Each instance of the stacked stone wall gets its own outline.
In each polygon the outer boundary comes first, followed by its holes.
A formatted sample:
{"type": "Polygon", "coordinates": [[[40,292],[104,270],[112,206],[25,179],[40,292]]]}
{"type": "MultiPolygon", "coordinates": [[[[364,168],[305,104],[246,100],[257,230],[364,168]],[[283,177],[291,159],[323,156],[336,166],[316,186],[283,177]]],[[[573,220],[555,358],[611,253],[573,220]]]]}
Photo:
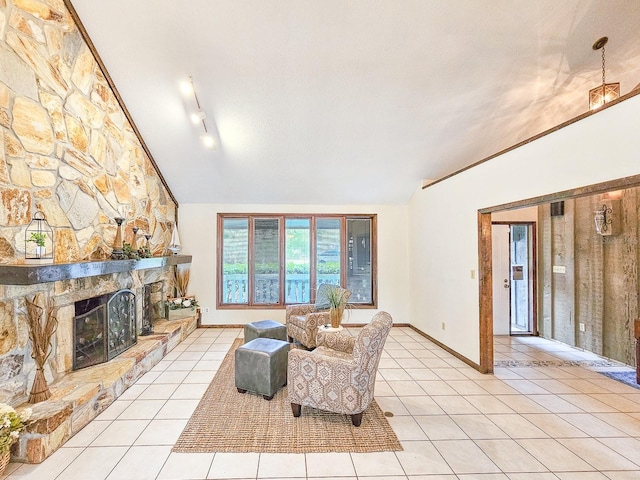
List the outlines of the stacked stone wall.
{"type": "MultiPolygon", "coordinates": [[[[25,232],[35,212],[43,211],[54,233],[54,262],[60,263],[109,258],[116,232],[115,217],[125,217],[123,238],[131,243],[134,227],[151,236],[150,247],[153,255],[162,255],[169,240],[177,208],[132,128],[92,54],[62,0],[0,0],[0,264],[20,264],[25,262],[25,232]]],[[[70,369],[68,347],[72,330],[69,321],[73,298],[133,287],[140,300],[143,274],[134,273],[24,287],[0,285],[0,402],[19,403],[28,391],[33,370],[24,309],[24,297],[39,291],[55,298],[62,320],[54,339],[54,352],[47,364],[47,377],[54,381],[70,369]]],[[[161,280],[171,282],[168,271],[162,274],[161,280]]]]}
{"type": "Polygon", "coordinates": [[[0,0],[0,263],[24,263],[25,231],[35,211],[42,210],[54,231],[55,241],[54,260],[58,263],[104,259],[110,255],[116,230],[115,217],[126,217],[124,239],[131,242],[133,226],[140,228],[139,234],[149,234],[152,253],[161,255],[170,237],[170,226],[176,215],[176,207],[133,130],[93,56],[61,0],[0,0]]]}

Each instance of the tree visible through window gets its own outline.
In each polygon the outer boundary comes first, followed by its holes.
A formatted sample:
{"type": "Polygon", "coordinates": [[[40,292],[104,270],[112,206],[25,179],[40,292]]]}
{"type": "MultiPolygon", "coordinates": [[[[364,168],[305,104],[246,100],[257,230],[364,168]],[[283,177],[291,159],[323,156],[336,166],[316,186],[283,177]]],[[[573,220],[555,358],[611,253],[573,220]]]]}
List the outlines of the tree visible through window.
{"type": "Polygon", "coordinates": [[[218,214],[218,305],[224,307],[281,307],[286,304],[315,302],[315,293],[319,285],[330,282],[351,289],[352,295],[349,303],[366,306],[375,306],[375,215],[348,216],[344,215],[256,215],[218,214]]]}

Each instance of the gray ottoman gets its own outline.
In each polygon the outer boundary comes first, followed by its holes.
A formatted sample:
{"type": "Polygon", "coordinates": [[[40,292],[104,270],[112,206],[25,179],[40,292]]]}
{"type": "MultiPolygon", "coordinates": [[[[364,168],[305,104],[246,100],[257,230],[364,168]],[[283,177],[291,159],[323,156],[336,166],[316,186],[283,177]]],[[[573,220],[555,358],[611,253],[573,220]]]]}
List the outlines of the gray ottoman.
{"type": "Polygon", "coordinates": [[[260,394],[267,400],[271,400],[278,389],[286,385],[287,381],[287,365],[289,346],[289,342],[267,338],[256,338],[237,348],[235,355],[235,385],[239,393],[250,391],[260,394]]]}
{"type": "Polygon", "coordinates": [[[256,338],[268,338],[286,341],[287,339],[286,326],[278,322],[271,320],[263,320],[250,323],[244,325],[244,341],[246,343],[256,338]]]}

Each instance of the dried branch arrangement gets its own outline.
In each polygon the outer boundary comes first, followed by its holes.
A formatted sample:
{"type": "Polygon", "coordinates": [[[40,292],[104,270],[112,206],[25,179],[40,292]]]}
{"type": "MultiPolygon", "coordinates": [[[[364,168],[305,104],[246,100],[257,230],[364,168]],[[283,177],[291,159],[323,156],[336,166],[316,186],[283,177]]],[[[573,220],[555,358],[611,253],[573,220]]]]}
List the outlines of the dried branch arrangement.
{"type": "Polygon", "coordinates": [[[52,337],[57,328],[58,322],[55,315],[57,311],[55,304],[52,298],[47,298],[47,307],[46,316],[43,308],[39,306],[40,300],[40,294],[35,294],[32,299],[25,297],[27,308],[27,316],[29,327],[29,335],[32,345],[32,357],[36,364],[36,372],[29,398],[29,403],[36,403],[47,400],[51,395],[44,373],[44,365],[51,353],[52,347],[51,343],[52,337]]]}
{"type": "Polygon", "coordinates": [[[190,277],[190,268],[180,268],[178,265],[174,270],[174,282],[178,299],[179,298],[187,297],[187,288],[189,283],[190,277]]]}

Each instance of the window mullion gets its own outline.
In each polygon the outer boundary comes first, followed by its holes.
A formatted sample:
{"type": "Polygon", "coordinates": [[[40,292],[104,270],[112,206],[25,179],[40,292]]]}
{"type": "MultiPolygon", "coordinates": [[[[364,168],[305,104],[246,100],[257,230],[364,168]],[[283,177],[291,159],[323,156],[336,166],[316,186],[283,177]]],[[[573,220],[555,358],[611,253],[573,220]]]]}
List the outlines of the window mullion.
{"type": "Polygon", "coordinates": [[[278,229],[279,237],[279,296],[278,304],[285,305],[286,293],[286,278],[285,280],[286,264],[287,261],[285,248],[286,232],[286,227],[285,216],[279,216],[279,225],[278,229]]]}
{"type": "Polygon", "coordinates": [[[315,294],[315,287],[314,287],[317,283],[316,260],[317,250],[317,246],[316,215],[311,216],[310,231],[310,282],[309,293],[310,303],[315,303],[316,299],[315,294]]]}
{"type": "Polygon", "coordinates": [[[346,227],[346,216],[341,216],[340,219],[340,285],[345,288],[347,284],[347,257],[348,253],[347,250],[346,227]]]}
{"type": "Polygon", "coordinates": [[[254,284],[254,271],[255,273],[254,258],[255,258],[254,251],[255,246],[254,243],[254,217],[249,215],[248,219],[249,239],[248,243],[249,247],[248,258],[248,306],[254,306],[255,297],[254,292],[255,287],[254,284]]]}

